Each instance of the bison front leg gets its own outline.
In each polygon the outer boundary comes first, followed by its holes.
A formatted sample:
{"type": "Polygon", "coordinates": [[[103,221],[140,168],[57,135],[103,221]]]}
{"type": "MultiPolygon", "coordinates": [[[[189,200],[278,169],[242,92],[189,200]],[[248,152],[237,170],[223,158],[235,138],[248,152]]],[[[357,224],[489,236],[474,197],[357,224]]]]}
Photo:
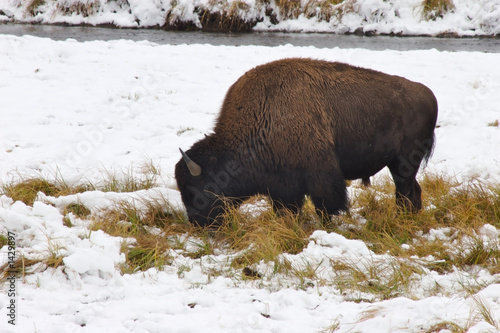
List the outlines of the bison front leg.
{"type": "Polygon", "coordinates": [[[285,214],[286,212],[290,212],[293,214],[299,214],[301,211],[301,206],[300,201],[294,202],[285,203],[282,201],[284,200],[271,198],[272,207],[274,211],[275,212],[279,215],[280,214],[285,214]]]}
{"type": "MultiPolygon", "coordinates": [[[[272,189],[268,189],[268,196],[271,202],[273,210],[277,213],[280,214],[287,212],[291,212],[292,214],[296,214],[300,213],[301,209],[304,199],[304,192],[300,189],[299,185],[295,181],[286,183],[286,186],[277,186],[272,189]]],[[[279,183],[283,185],[284,181],[279,183]]],[[[291,178],[294,180],[296,178],[291,178]]],[[[288,181],[291,179],[287,179],[288,181]]]]}
{"type": "Polygon", "coordinates": [[[336,215],[343,211],[347,211],[347,194],[345,182],[343,175],[339,170],[335,169],[312,179],[310,183],[309,195],[316,208],[316,212],[325,220],[329,219],[331,215],[336,215]]]}

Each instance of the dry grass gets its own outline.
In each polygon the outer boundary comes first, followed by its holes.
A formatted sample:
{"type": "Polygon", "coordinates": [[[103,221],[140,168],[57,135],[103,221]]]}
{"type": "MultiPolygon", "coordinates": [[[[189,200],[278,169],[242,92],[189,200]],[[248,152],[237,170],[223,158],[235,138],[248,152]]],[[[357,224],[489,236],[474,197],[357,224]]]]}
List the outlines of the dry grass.
{"type": "Polygon", "coordinates": [[[114,170],[105,170],[102,172],[103,176],[101,181],[96,184],[89,184],[94,190],[98,190],[106,192],[133,192],[146,189],[150,189],[158,186],[161,176],[161,170],[159,166],[154,164],[152,161],[145,161],[137,168],[131,168],[123,170],[122,169],[114,170]]]}
{"type": "Polygon", "coordinates": [[[45,5],[46,1],[44,0],[28,0],[23,3],[24,9],[26,14],[31,16],[35,16],[37,15],[39,10],[38,8],[41,6],[45,5]]]}
{"type": "Polygon", "coordinates": [[[83,17],[87,17],[92,15],[99,11],[101,4],[101,0],[89,0],[79,1],[59,0],[56,7],[61,13],[69,15],[82,15],[83,17]]]}
{"type": "MultiPolygon", "coordinates": [[[[346,13],[355,12],[359,7],[357,0],[257,0],[253,9],[247,2],[240,0],[211,0],[192,8],[181,1],[170,0],[170,8],[166,14],[166,20],[161,28],[169,30],[196,30],[226,32],[244,32],[251,31],[253,27],[267,17],[273,25],[283,20],[296,19],[302,15],[307,18],[314,18],[319,21],[338,23],[346,13]]],[[[97,14],[101,9],[103,0],[82,0],[78,1],[62,0],[57,0],[55,5],[59,13],[69,16],[76,15],[87,17],[97,14]]],[[[442,17],[456,8],[452,0],[422,0],[417,9],[424,20],[435,20],[442,17]]],[[[26,15],[36,16],[47,2],[46,0],[28,0],[18,1],[19,6],[23,6],[26,15]]],[[[117,0],[116,5],[124,8],[131,7],[127,0],[117,0]]]]}
{"type": "MultiPolygon", "coordinates": [[[[110,235],[124,238],[122,249],[127,258],[121,269],[124,275],[153,268],[162,269],[171,265],[181,276],[192,268],[187,262],[207,263],[216,254],[227,254],[225,261],[205,268],[205,273],[212,277],[220,275],[229,276],[238,280],[255,280],[264,285],[274,279],[286,281],[284,285],[305,289],[315,286],[332,286],[341,291],[348,300],[368,302],[402,296],[411,297],[412,283],[430,269],[441,274],[456,270],[471,271],[475,267],[486,269],[492,274],[500,274],[500,250],[498,240],[487,235],[489,231],[496,232],[493,228],[500,229],[500,184],[486,184],[476,179],[464,183],[439,175],[427,174],[421,180],[424,208],[419,214],[407,214],[399,210],[395,203],[393,182],[389,179],[380,179],[367,189],[352,184],[351,212],[335,217],[327,223],[317,216],[311,202],[307,202],[301,214],[284,211],[276,212],[266,207],[265,198],[257,197],[244,204],[260,208],[253,211],[229,207],[220,226],[209,229],[196,228],[187,222],[183,212],[171,208],[167,200],[146,198],[141,203],[118,202],[107,210],[95,215],[90,214],[90,210],[79,202],[66,207],[65,216],[71,213],[83,219],[92,219],[91,230],[102,230],[110,235]],[[301,253],[310,241],[310,234],[319,229],[338,233],[349,239],[360,239],[375,253],[388,259],[372,258],[348,259],[344,260],[325,258],[318,262],[292,256],[301,253]],[[260,272],[259,267],[271,267],[260,272]]],[[[26,179],[3,187],[4,194],[31,204],[39,190],[53,196],[71,192],[71,187],[40,180],[26,179]]],[[[127,173],[127,177],[108,177],[106,188],[110,190],[134,190],[152,186],[160,171],[150,167],[142,174],[127,173]]],[[[56,248],[49,257],[42,260],[17,262],[18,269],[22,265],[22,275],[29,271],[26,267],[43,261],[44,267],[57,267],[64,264],[56,248]]],[[[463,289],[469,296],[482,289],[485,285],[464,283],[463,289]]],[[[443,323],[444,327],[453,328],[452,323],[443,323]]],[[[69,218],[65,226],[72,227],[69,218]]]]}
{"type": "MultiPolygon", "coordinates": [[[[262,261],[274,261],[280,254],[284,253],[297,254],[309,243],[308,236],[315,230],[314,225],[311,221],[304,219],[303,216],[294,214],[289,211],[284,211],[277,213],[269,209],[255,215],[243,212],[236,208],[229,208],[226,213],[222,226],[215,233],[217,238],[223,243],[227,243],[232,250],[238,252],[243,251],[240,258],[234,263],[243,266],[250,265],[262,261]]],[[[250,202],[263,200],[258,197],[250,200],[250,202]]]]}
{"type": "Polygon", "coordinates": [[[35,177],[31,178],[21,178],[21,180],[13,181],[7,184],[3,184],[0,189],[0,194],[4,194],[16,201],[21,201],[28,205],[32,206],[39,192],[41,192],[49,196],[56,196],[54,197],[84,192],[90,189],[90,187],[83,185],[73,186],[75,187],[70,186],[60,179],[52,180],[48,180],[42,177],[35,177]]]}
{"type": "Polygon", "coordinates": [[[471,295],[469,298],[473,303],[472,311],[467,318],[463,318],[463,323],[445,321],[434,325],[424,332],[429,333],[434,333],[443,332],[447,331],[455,333],[463,333],[468,332],[470,328],[471,328],[480,322],[485,322],[491,325],[498,331],[500,330],[500,323],[493,312],[490,306],[484,299],[479,296],[475,295],[471,295]]]}
{"type": "MultiPolygon", "coordinates": [[[[87,17],[93,15],[98,12],[101,7],[101,0],[83,0],[79,1],[63,0],[57,0],[55,5],[59,12],[65,15],[82,15],[83,17],[87,17]]],[[[40,7],[45,5],[49,1],[43,0],[26,0],[24,1],[19,1],[19,6],[23,6],[26,15],[35,16],[39,13],[40,7]]],[[[128,6],[127,0],[117,0],[118,5],[122,6],[126,3],[128,6]]]]}
{"type": "Polygon", "coordinates": [[[238,0],[233,2],[221,1],[211,1],[208,7],[198,9],[199,16],[203,31],[232,32],[250,31],[257,22],[254,20],[246,20],[245,17],[247,17],[251,9],[247,3],[238,0]]]}
{"type": "Polygon", "coordinates": [[[88,217],[91,213],[91,211],[86,207],[83,204],[75,202],[70,204],[66,207],[64,211],[64,215],[66,216],[70,213],[74,214],[75,216],[80,218],[84,218],[88,217]]]}
{"type": "Polygon", "coordinates": [[[331,263],[334,268],[332,283],[342,294],[347,295],[347,299],[357,302],[363,301],[384,300],[400,296],[406,296],[411,293],[411,289],[415,274],[423,274],[422,269],[408,261],[396,259],[374,260],[370,258],[366,258],[356,262],[348,260],[338,260],[331,263]],[[361,295],[371,295],[368,299],[361,295]]]}
{"type": "MultiPolygon", "coordinates": [[[[199,30],[211,32],[248,32],[257,24],[257,18],[253,19],[249,19],[251,16],[251,7],[246,2],[238,0],[233,1],[221,0],[210,0],[207,4],[194,7],[194,12],[198,17],[199,23],[192,21],[184,21],[183,16],[188,8],[184,7],[184,3],[173,0],[171,9],[167,12],[165,24],[162,28],[168,30],[199,30]]],[[[258,1],[257,6],[264,5],[258,1]]]]}
{"type": "MultiPolygon", "coordinates": [[[[28,205],[32,206],[39,192],[55,197],[81,193],[92,190],[97,190],[105,192],[133,192],[146,189],[150,189],[159,186],[159,181],[161,177],[161,171],[159,167],[155,165],[150,161],[146,161],[137,169],[131,168],[127,170],[106,170],[102,171],[102,180],[96,183],[86,182],[75,184],[68,184],[63,177],[57,174],[51,179],[41,176],[28,177],[19,175],[16,179],[4,184],[0,185],[0,194],[4,194],[16,201],[21,201],[28,205]]],[[[75,215],[80,216],[85,216],[90,214],[81,207],[73,206],[68,209],[74,211],[75,215]]]]}
{"type": "Polygon", "coordinates": [[[12,266],[8,262],[0,266],[0,283],[4,283],[7,278],[14,276],[17,278],[20,277],[24,278],[26,275],[31,274],[35,265],[40,264],[43,260],[38,260],[28,259],[21,256],[15,259],[15,260],[12,266]]]}
{"type": "Polygon", "coordinates": [[[434,263],[429,263],[429,268],[442,272],[448,271],[455,267],[464,268],[474,265],[480,265],[495,273],[500,269],[500,252],[497,244],[485,244],[481,235],[482,227],[488,224],[500,229],[500,184],[486,185],[477,180],[472,180],[465,184],[436,175],[426,175],[421,182],[424,203],[428,207],[418,214],[406,214],[398,211],[393,199],[393,188],[391,182],[387,180],[361,192],[353,201],[353,213],[341,220],[340,231],[347,238],[364,240],[375,253],[389,253],[395,256],[405,258],[415,257],[423,258],[431,256],[436,259],[434,263]]]}
{"type": "Polygon", "coordinates": [[[24,278],[25,276],[34,273],[37,269],[38,271],[50,268],[56,268],[62,266],[64,257],[59,253],[63,248],[57,244],[48,239],[48,256],[41,258],[27,258],[23,255],[19,255],[16,252],[16,257],[13,258],[13,262],[7,262],[0,267],[0,283],[3,282],[8,278],[12,276],[24,278]]]}
{"type": "Polygon", "coordinates": [[[423,0],[421,4],[422,12],[422,17],[426,20],[436,20],[437,18],[441,18],[447,13],[454,10],[455,6],[452,0],[423,0]]]}
{"type": "Polygon", "coordinates": [[[290,19],[296,19],[303,12],[301,2],[301,0],[276,0],[275,3],[277,7],[279,10],[278,16],[281,20],[290,19]]]}
{"type": "Polygon", "coordinates": [[[291,1],[287,0],[276,0],[275,4],[278,12],[275,15],[277,23],[281,20],[296,19],[301,15],[303,15],[308,18],[316,18],[317,21],[323,21],[330,22],[332,18],[336,18],[339,22],[344,14],[355,10],[356,0],[310,0],[306,1],[296,0],[291,1]]]}
{"type": "Polygon", "coordinates": [[[141,209],[127,202],[122,202],[94,219],[91,230],[102,230],[110,235],[122,237],[133,241],[125,242],[122,251],[126,254],[127,262],[122,268],[122,272],[129,273],[154,267],[160,269],[164,266],[172,264],[172,250],[183,256],[196,260],[212,254],[217,250],[223,250],[238,254],[229,264],[233,269],[244,270],[243,277],[250,278],[255,278],[260,276],[248,267],[261,261],[274,261],[283,253],[299,253],[309,241],[308,237],[313,230],[309,222],[289,212],[284,212],[278,215],[269,210],[255,218],[234,208],[230,209],[226,214],[224,222],[217,228],[208,229],[196,228],[186,221],[183,213],[168,207],[168,202],[159,200],[155,202],[145,201],[141,204],[141,209]]]}
{"type": "Polygon", "coordinates": [[[195,228],[185,221],[182,213],[171,209],[166,201],[155,201],[149,202],[145,201],[140,209],[128,202],[118,202],[115,207],[108,210],[102,214],[93,218],[91,230],[101,230],[113,236],[119,236],[129,240],[122,243],[122,251],[126,256],[126,262],[121,268],[123,273],[133,273],[139,271],[144,271],[152,267],[161,269],[166,265],[171,265],[172,259],[169,250],[183,248],[176,240],[175,235],[190,234],[194,232],[195,228]]]}
{"type": "Polygon", "coordinates": [[[446,332],[459,333],[463,333],[467,332],[467,329],[462,327],[458,324],[453,322],[446,321],[434,325],[429,328],[429,329],[424,332],[427,333],[433,333],[446,332]]]}
{"type": "Polygon", "coordinates": [[[494,121],[489,123],[488,124],[489,127],[499,127],[500,125],[500,123],[498,119],[494,121]]]}
{"type": "Polygon", "coordinates": [[[195,22],[188,22],[182,21],[182,16],[186,8],[182,8],[183,3],[172,0],[172,7],[167,14],[166,24],[162,28],[172,30],[195,30],[229,32],[240,32],[249,31],[259,22],[263,20],[267,16],[270,20],[272,24],[276,24],[284,20],[297,19],[301,14],[308,18],[315,18],[319,21],[325,21],[329,22],[333,18],[339,21],[345,13],[354,11],[356,6],[356,0],[310,0],[306,1],[298,0],[277,0],[273,2],[266,0],[257,0],[255,5],[257,9],[252,9],[248,4],[243,1],[211,0],[206,5],[196,7],[194,11],[198,15],[199,21],[199,26],[196,26],[195,22]],[[251,14],[252,10],[259,13],[255,18],[251,14]]]}
{"type": "Polygon", "coordinates": [[[340,22],[344,14],[355,11],[356,0],[308,0],[303,9],[304,15],[309,18],[316,18],[317,21],[324,21],[329,22],[333,19],[336,19],[336,21],[340,22]]]}
{"type": "Polygon", "coordinates": [[[500,321],[498,321],[497,315],[493,312],[490,306],[485,299],[484,300],[481,296],[473,295],[472,298],[476,306],[476,317],[478,322],[483,320],[494,327],[498,330],[500,330],[500,321]]]}

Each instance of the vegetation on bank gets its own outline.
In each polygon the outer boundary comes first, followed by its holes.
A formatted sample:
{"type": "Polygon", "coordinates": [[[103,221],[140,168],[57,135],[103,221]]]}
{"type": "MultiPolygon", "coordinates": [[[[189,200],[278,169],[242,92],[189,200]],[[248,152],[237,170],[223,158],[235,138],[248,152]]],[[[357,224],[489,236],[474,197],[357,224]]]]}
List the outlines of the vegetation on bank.
{"type": "MultiPolygon", "coordinates": [[[[351,13],[361,14],[363,10],[361,0],[257,0],[253,1],[235,0],[184,1],[176,0],[171,0],[168,4],[162,5],[163,23],[157,25],[158,28],[173,30],[194,30],[230,32],[250,31],[257,23],[265,20],[273,25],[286,20],[292,20],[303,17],[321,22],[326,22],[335,26],[340,24],[344,15],[351,13]]],[[[106,11],[110,9],[115,12],[127,9],[131,11],[134,7],[126,0],[55,0],[55,5],[46,0],[17,0],[17,6],[23,9],[25,17],[35,17],[52,7],[56,14],[66,16],[79,15],[83,17],[89,17],[101,13],[106,4],[106,11]]],[[[444,16],[456,8],[452,0],[422,0],[419,5],[412,9],[416,16],[420,16],[422,20],[435,20],[444,16]]],[[[385,14],[379,11],[371,13],[365,20],[380,20],[385,14]]],[[[398,10],[394,9],[394,16],[398,16],[398,10]]],[[[141,27],[140,18],[136,18],[137,22],[141,27]]],[[[374,33],[372,30],[364,33],[374,33]]],[[[2,11],[0,14],[8,15],[2,11]]],[[[362,27],[359,33],[363,33],[362,27]]]]}

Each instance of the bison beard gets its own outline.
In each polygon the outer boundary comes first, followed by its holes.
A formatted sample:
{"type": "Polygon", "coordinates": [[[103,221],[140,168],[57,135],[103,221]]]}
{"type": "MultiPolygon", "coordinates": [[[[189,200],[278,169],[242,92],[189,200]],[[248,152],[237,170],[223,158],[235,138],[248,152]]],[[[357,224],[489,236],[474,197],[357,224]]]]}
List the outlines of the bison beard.
{"type": "Polygon", "coordinates": [[[437,118],[437,102],[433,94],[426,86],[403,78],[340,63],[305,59],[285,59],[259,66],[247,72],[232,85],[226,95],[213,133],[193,145],[175,166],[175,175],[190,221],[202,226],[214,223],[223,212],[227,204],[236,205],[248,197],[258,194],[268,195],[276,208],[288,208],[298,212],[306,195],[310,196],[318,212],[324,216],[335,214],[348,208],[345,179],[368,179],[387,165],[396,184],[396,203],[408,212],[421,210],[421,190],[416,178],[421,162],[429,160],[434,144],[434,130],[437,118]]]}

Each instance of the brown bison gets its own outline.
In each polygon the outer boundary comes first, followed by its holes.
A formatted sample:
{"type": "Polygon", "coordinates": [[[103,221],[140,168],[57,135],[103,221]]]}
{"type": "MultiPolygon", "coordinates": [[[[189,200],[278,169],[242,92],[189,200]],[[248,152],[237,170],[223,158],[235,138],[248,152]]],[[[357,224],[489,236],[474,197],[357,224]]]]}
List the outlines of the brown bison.
{"type": "Polygon", "coordinates": [[[434,130],[437,118],[437,101],[431,90],[423,85],[404,78],[341,63],[306,59],[284,59],[259,66],[247,72],[232,85],[226,95],[213,133],[193,145],[176,165],[175,175],[190,221],[202,226],[213,223],[224,210],[224,204],[228,202],[234,205],[255,194],[268,195],[276,208],[289,208],[298,212],[306,195],[310,197],[319,213],[327,215],[336,214],[348,208],[345,179],[361,179],[365,182],[387,165],[396,184],[396,201],[404,210],[417,211],[421,209],[421,189],[415,177],[422,161],[430,158],[434,143],[434,130]]]}

